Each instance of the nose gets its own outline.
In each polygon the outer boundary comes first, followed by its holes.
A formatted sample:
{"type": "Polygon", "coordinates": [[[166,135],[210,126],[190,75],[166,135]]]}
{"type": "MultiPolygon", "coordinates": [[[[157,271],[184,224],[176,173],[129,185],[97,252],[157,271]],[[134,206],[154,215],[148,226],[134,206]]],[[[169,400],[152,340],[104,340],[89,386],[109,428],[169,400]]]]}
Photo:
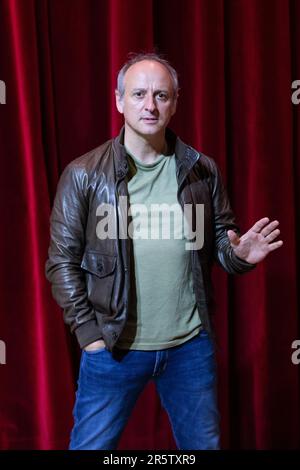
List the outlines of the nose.
{"type": "Polygon", "coordinates": [[[153,112],[156,108],[156,103],[154,97],[152,95],[148,95],[146,99],[145,106],[145,110],[151,112],[153,112]]]}

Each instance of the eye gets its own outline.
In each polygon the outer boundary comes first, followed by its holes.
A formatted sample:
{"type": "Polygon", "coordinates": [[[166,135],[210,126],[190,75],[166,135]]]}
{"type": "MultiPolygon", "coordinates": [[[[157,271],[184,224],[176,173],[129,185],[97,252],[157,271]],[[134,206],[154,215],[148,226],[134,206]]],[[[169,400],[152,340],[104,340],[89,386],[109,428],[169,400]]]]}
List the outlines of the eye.
{"type": "Polygon", "coordinates": [[[133,97],[134,96],[138,98],[142,98],[144,95],[145,94],[141,91],[137,91],[133,93],[133,97]]]}
{"type": "Polygon", "coordinates": [[[161,100],[166,101],[168,99],[168,95],[165,93],[162,92],[158,94],[158,98],[161,100]]]}

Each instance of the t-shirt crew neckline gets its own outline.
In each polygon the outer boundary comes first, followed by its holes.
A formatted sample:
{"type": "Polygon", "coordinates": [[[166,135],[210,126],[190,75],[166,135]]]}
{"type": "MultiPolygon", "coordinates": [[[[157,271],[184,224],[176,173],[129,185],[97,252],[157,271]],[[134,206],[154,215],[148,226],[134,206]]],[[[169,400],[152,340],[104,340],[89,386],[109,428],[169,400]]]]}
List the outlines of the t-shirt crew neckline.
{"type": "Polygon", "coordinates": [[[159,155],[154,162],[150,163],[145,163],[139,159],[136,158],[133,154],[129,152],[127,148],[126,147],[126,151],[128,155],[132,158],[137,167],[141,168],[142,169],[151,169],[157,167],[161,161],[167,158],[169,158],[172,156],[163,154],[159,155]]]}

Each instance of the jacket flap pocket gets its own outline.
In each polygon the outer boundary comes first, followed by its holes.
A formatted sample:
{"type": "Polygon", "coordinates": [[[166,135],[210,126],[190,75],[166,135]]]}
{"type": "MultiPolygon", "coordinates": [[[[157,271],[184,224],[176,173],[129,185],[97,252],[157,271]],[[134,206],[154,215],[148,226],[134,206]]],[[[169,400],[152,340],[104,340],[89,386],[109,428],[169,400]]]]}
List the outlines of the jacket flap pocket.
{"type": "Polygon", "coordinates": [[[81,267],[85,270],[96,275],[101,278],[106,276],[110,274],[114,271],[116,263],[116,256],[105,255],[101,253],[88,251],[84,253],[83,258],[81,263],[81,267]]]}

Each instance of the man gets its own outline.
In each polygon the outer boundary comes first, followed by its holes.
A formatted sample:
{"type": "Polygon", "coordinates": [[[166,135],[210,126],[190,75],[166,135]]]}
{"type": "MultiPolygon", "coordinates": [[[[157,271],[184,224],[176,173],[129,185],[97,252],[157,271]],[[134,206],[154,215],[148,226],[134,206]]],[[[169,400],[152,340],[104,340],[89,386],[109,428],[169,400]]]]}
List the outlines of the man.
{"type": "Polygon", "coordinates": [[[282,241],[275,241],[279,234],[278,222],[263,218],[240,238],[218,170],[214,161],[185,144],[166,127],[176,110],[178,94],[178,81],[176,72],[169,63],[152,53],[134,56],[119,72],[116,99],[117,108],[124,116],[125,124],[119,136],[70,163],[61,176],[51,217],[51,241],[46,269],[56,300],[64,308],[64,318],[78,338],[82,351],[70,449],[115,449],[138,396],[150,379],[154,380],[163,405],[169,416],[177,446],[181,449],[219,449],[219,427],[216,394],[215,358],[209,316],[211,297],[210,270],[214,258],[230,273],[248,272],[269,253],[282,245],[282,241]],[[168,209],[169,234],[166,238],[166,218],[161,216],[161,206],[168,209]]]}

